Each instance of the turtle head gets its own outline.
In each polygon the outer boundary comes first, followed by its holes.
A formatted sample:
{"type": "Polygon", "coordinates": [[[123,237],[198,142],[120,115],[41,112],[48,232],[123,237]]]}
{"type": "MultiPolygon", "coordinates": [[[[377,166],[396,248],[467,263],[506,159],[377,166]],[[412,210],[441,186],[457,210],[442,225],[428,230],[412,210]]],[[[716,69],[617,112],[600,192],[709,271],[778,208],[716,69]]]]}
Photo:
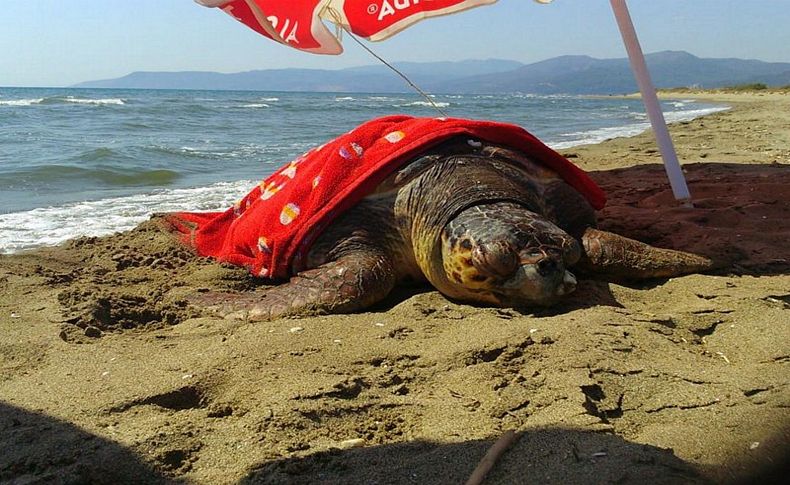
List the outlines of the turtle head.
{"type": "Polygon", "coordinates": [[[497,202],[470,207],[462,211],[443,227],[441,238],[441,268],[434,268],[435,284],[439,290],[451,297],[466,301],[482,302],[507,307],[531,305],[550,305],[560,297],[574,291],[577,279],[566,269],[577,262],[581,253],[580,245],[574,238],[549,221],[513,202],[497,202]]]}

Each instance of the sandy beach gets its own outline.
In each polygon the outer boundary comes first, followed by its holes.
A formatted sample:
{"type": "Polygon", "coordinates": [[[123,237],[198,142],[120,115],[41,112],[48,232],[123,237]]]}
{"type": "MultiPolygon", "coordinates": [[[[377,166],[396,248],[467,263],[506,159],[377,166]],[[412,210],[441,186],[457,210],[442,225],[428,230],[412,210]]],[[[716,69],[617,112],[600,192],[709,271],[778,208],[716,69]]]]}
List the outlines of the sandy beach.
{"type": "Polygon", "coordinates": [[[493,442],[509,429],[517,431],[517,440],[490,472],[486,483],[779,483],[790,455],[790,93],[672,93],[672,97],[712,100],[732,105],[732,109],[670,127],[696,206],[681,208],[674,201],[651,133],[562,151],[606,189],[610,202],[600,214],[600,227],[659,246],[694,252],[715,259],[716,271],[629,286],[585,280],[571,297],[552,309],[528,311],[476,307],[452,302],[429,288],[400,289],[383,304],[365,313],[252,323],[231,322],[202,315],[183,300],[188,295],[208,289],[248,291],[257,285],[243,270],[198,258],[152,220],[129,232],[106,237],[72,240],[60,246],[0,257],[0,483],[114,483],[464,483],[493,442]]]}

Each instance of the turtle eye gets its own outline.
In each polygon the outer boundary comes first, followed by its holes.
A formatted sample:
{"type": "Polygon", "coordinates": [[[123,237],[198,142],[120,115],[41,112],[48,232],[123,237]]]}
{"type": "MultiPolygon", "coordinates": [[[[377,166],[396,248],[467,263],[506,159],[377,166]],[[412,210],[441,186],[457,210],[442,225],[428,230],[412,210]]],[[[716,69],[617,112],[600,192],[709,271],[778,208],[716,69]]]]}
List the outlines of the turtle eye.
{"type": "Polygon", "coordinates": [[[518,255],[509,244],[500,242],[475,245],[472,254],[472,260],[474,267],[483,274],[496,277],[510,277],[519,267],[518,255]]]}
{"type": "Polygon", "coordinates": [[[524,254],[522,252],[522,262],[527,263],[531,263],[533,264],[539,260],[545,257],[545,255],[542,251],[538,250],[532,250],[524,254]]]}
{"type": "Polygon", "coordinates": [[[535,265],[539,274],[544,277],[557,270],[558,266],[557,262],[553,258],[545,257],[536,262],[535,265]]]}

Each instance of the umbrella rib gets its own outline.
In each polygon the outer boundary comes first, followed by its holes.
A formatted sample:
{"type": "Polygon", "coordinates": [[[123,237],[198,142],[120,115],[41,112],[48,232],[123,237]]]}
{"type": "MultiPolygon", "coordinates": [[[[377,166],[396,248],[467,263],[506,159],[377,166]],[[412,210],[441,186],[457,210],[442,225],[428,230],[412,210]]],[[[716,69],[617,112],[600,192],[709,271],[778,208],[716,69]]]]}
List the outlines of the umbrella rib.
{"type": "Polygon", "coordinates": [[[415,90],[429,102],[431,106],[439,112],[443,117],[448,117],[448,114],[438,106],[428,94],[427,94],[413,82],[404,74],[368,47],[346,28],[343,24],[338,14],[331,8],[327,8],[327,11],[331,14],[334,19],[336,26],[345,31],[347,35],[370,54],[401,77],[403,79],[415,90]]]}

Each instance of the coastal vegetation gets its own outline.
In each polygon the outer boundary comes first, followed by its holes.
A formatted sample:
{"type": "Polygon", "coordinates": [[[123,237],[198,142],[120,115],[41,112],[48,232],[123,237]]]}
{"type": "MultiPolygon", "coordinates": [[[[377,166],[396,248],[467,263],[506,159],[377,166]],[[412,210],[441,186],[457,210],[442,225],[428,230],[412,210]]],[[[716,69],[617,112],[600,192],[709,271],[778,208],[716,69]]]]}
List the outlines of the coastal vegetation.
{"type": "Polygon", "coordinates": [[[686,93],[700,93],[704,92],[713,93],[750,93],[754,92],[767,93],[790,93],[790,84],[779,86],[770,86],[764,83],[754,82],[756,83],[745,83],[726,86],[718,88],[702,88],[694,86],[690,87],[685,87],[663,88],[658,90],[659,93],[671,94],[686,93]]]}

